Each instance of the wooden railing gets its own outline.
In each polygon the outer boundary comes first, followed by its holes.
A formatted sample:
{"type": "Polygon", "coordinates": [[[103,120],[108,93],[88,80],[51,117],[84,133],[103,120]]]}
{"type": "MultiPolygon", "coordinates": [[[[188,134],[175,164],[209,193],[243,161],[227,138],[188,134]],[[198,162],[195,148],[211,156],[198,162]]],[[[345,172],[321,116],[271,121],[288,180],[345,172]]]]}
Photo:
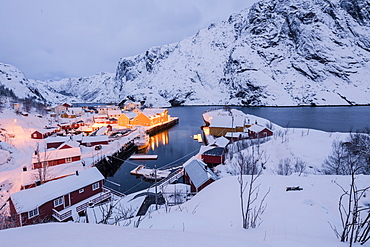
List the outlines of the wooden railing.
{"type": "MultiPolygon", "coordinates": [[[[83,211],[88,207],[90,203],[92,204],[96,204],[106,200],[110,198],[111,197],[111,193],[109,190],[105,189],[103,189],[103,192],[98,197],[91,199],[93,200],[86,199],[85,201],[87,202],[84,202],[76,207],[75,206],[75,210],[78,214],[79,213],[83,211]]],[[[74,210],[74,206],[72,205],[70,209],[64,212],[63,211],[65,210],[62,210],[63,213],[56,211],[58,210],[53,209],[53,211],[52,216],[59,221],[63,221],[67,219],[72,217],[72,210],[74,210]]]]}

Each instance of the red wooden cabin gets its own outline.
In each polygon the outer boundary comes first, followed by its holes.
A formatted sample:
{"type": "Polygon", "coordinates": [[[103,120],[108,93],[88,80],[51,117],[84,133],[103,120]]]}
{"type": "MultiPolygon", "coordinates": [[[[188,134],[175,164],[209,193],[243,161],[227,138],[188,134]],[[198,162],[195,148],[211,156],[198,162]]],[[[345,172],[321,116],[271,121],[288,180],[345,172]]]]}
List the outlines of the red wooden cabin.
{"type": "Polygon", "coordinates": [[[111,194],[109,190],[102,188],[104,178],[97,168],[94,167],[78,173],[58,180],[51,181],[42,185],[30,189],[18,191],[10,196],[10,212],[13,217],[17,219],[18,226],[22,226],[27,225],[50,221],[64,221],[72,219],[87,208],[91,204],[99,203],[110,198],[111,194]]]}

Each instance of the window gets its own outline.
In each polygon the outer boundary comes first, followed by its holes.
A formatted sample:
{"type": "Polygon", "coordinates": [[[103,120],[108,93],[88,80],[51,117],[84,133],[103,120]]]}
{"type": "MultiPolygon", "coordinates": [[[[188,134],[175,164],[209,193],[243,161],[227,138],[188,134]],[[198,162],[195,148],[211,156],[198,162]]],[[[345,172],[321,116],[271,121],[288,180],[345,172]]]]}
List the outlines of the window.
{"type": "Polygon", "coordinates": [[[71,157],[67,157],[65,160],[66,163],[68,163],[72,162],[72,158],[71,157]]]}
{"type": "Polygon", "coordinates": [[[29,219],[34,217],[38,215],[39,213],[38,208],[35,209],[28,212],[28,217],[29,219]]]}
{"type": "Polygon", "coordinates": [[[63,197],[60,197],[54,200],[54,207],[57,207],[63,204],[63,197]]]}
{"type": "Polygon", "coordinates": [[[83,187],[82,189],[79,189],[79,193],[83,193],[84,191],[83,187]]]}
{"type": "Polygon", "coordinates": [[[95,182],[92,186],[92,190],[94,190],[99,189],[100,185],[98,181],[96,184],[95,182]]]}

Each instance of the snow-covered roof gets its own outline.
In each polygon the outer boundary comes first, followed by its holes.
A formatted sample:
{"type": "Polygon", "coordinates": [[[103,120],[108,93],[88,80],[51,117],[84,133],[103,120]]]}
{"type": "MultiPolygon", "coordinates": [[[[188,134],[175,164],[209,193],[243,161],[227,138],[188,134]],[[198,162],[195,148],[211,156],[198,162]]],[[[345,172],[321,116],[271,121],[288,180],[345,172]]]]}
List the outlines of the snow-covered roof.
{"type": "Polygon", "coordinates": [[[65,142],[60,145],[57,149],[61,149],[62,148],[66,145],[67,145],[73,148],[74,147],[79,147],[80,145],[80,143],[76,141],[70,141],[72,140],[65,142]]]}
{"type": "Polygon", "coordinates": [[[215,156],[220,156],[224,153],[225,149],[221,147],[215,147],[212,149],[208,150],[203,153],[204,155],[215,156]]]}
{"type": "MultiPolygon", "coordinates": [[[[48,169],[46,175],[46,180],[54,180],[52,179],[68,176],[75,173],[76,170],[81,171],[87,169],[82,163],[81,160],[73,162],[48,167],[48,169]]],[[[35,170],[29,170],[27,171],[22,171],[22,185],[25,186],[30,185],[35,183],[36,181],[37,176],[34,175],[36,175],[35,170]]]]}
{"type": "Polygon", "coordinates": [[[118,115],[122,114],[122,111],[120,110],[108,110],[108,115],[118,115]]]}
{"type": "Polygon", "coordinates": [[[53,132],[58,128],[49,128],[47,129],[40,129],[34,131],[36,132],[40,132],[38,133],[44,134],[53,132]]]}
{"type": "Polygon", "coordinates": [[[215,180],[217,179],[216,175],[210,170],[204,162],[195,157],[193,157],[183,164],[186,173],[187,173],[195,187],[198,188],[208,181],[211,178],[215,180]]]}
{"type": "Polygon", "coordinates": [[[94,117],[92,118],[97,119],[105,119],[109,117],[107,114],[97,114],[92,116],[94,117]]]}
{"type": "Polygon", "coordinates": [[[124,111],[126,112],[122,112],[130,119],[131,119],[135,118],[138,114],[132,111],[124,111]]]}
{"type": "Polygon", "coordinates": [[[247,116],[247,115],[242,112],[238,110],[232,109],[231,112],[221,109],[220,110],[216,110],[203,113],[203,118],[208,122],[210,123],[210,127],[218,127],[231,128],[240,127],[244,126],[245,120],[247,116]]]}
{"type": "Polygon", "coordinates": [[[82,140],[82,143],[101,142],[107,141],[106,142],[108,141],[108,136],[106,135],[97,135],[95,136],[84,136],[82,140]]]}
{"type": "Polygon", "coordinates": [[[224,148],[225,147],[229,144],[230,141],[226,138],[224,137],[220,137],[216,139],[215,140],[211,145],[213,145],[224,148]]]}
{"type": "Polygon", "coordinates": [[[264,130],[265,129],[267,129],[267,127],[257,124],[252,124],[254,125],[251,125],[248,129],[253,132],[258,133],[264,130]]]}
{"type": "Polygon", "coordinates": [[[66,149],[48,150],[44,152],[39,152],[39,155],[35,155],[33,152],[32,159],[32,163],[37,163],[39,162],[56,160],[71,157],[81,156],[81,152],[79,147],[74,147],[66,149]]]}
{"type": "Polygon", "coordinates": [[[147,108],[145,109],[141,112],[144,112],[142,113],[149,117],[153,116],[157,114],[160,114],[166,111],[168,109],[152,108],[147,108]]]}
{"type": "Polygon", "coordinates": [[[227,132],[225,135],[225,137],[230,138],[239,138],[239,137],[243,138],[247,138],[249,136],[248,133],[244,132],[227,132]]]}
{"type": "Polygon", "coordinates": [[[55,137],[49,137],[45,139],[46,141],[46,143],[60,143],[65,142],[69,140],[70,140],[71,137],[69,136],[57,136],[55,137]]]}
{"type": "Polygon", "coordinates": [[[30,211],[42,205],[47,202],[74,191],[104,179],[104,177],[96,167],[94,167],[81,172],[77,175],[73,175],[60,179],[49,182],[31,189],[22,190],[11,195],[11,198],[14,204],[17,213],[21,213],[30,211]]]}

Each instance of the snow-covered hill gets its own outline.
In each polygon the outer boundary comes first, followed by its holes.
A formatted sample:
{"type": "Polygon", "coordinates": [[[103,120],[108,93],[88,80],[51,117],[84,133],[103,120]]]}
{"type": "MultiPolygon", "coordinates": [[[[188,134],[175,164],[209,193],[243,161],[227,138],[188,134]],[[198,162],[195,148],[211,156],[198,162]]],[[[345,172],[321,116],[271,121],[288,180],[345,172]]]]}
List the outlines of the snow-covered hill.
{"type": "MultiPolygon", "coordinates": [[[[74,97],[81,102],[119,102],[125,99],[137,101],[145,101],[146,105],[192,105],[196,104],[239,105],[325,105],[370,104],[370,0],[317,0],[313,1],[295,0],[263,0],[217,24],[210,24],[208,28],[199,31],[193,36],[176,43],[152,48],[143,53],[133,57],[123,58],[119,61],[116,74],[101,73],[90,77],[64,79],[59,81],[46,83],[24,79],[14,81],[26,92],[32,91],[35,95],[48,101],[59,101],[63,97],[74,97]]],[[[1,83],[9,79],[0,78],[1,83]]]]}
{"type": "Polygon", "coordinates": [[[69,94],[63,94],[63,92],[57,92],[54,88],[50,87],[47,82],[39,81],[27,78],[22,71],[12,65],[0,63],[0,86],[3,92],[0,92],[0,96],[2,95],[20,98],[20,99],[31,98],[39,102],[44,103],[66,102],[79,101],[78,99],[69,94]]]}
{"type": "MultiPolygon", "coordinates": [[[[176,206],[167,210],[163,208],[144,217],[138,229],[131,227],[70,223],[49,223],[4,230],[0,231],[1,243],[5,246],[13,246],[17,247],[30,246],[111,246],[213,246],[217,247],[231,246],[278,247],[286,246],[305,247],[330,247],[349,246],[339,241],[331,227],[341,230],[340,216],[338,210],[338,201],[342,192],[337,183],[347,188],[350,180],[350,176],[317,176],[311,175],[307,177],[291,176],[262,176],[258,181],[261,185],[260,192],[264,193],[270,188],[270,192],[266,198],[266,210],[261,216],[262,224],[256,228],[247,230],[243,229],[240,211],[239,187],[237,177],[226,177],[215,182],[203,190],[191,200],[182,205],[176,206]],[[286,186],[298,186],[303,187],[303,191],[285,191],[286,186]]],[[[360,176],[357,180],[360,189],[368,185],[368,176],[360,176]]],[[[368,196],[361,199],[361,204],[370,202],[368,196]]],[[[361,246],[370,246],[368,242],[361,246]]]]}

